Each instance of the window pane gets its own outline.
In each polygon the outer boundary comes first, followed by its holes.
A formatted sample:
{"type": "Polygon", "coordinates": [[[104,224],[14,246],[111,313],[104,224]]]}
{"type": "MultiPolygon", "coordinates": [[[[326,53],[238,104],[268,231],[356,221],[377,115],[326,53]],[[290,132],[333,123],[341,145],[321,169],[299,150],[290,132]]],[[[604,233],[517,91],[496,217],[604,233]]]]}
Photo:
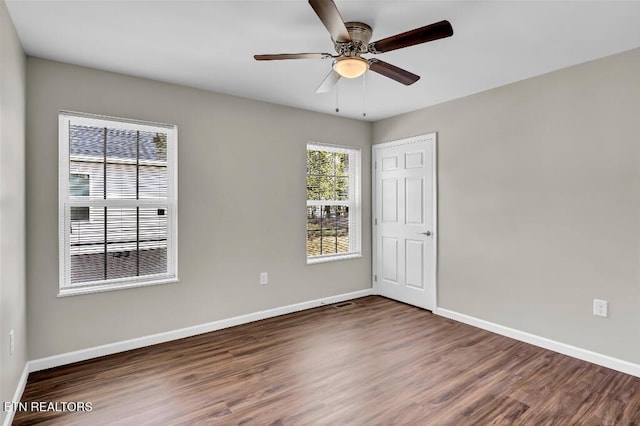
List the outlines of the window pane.
{"type": "MultiPolygon", "coordinates": [[[[140,237],[139,241],[141,250],[158,250],[158,253],[165,253],[166,258],[167,238],[167,229],[168,219],[167,210],[163,208],[159,209],[153,208],[139,208],[139,223],[140,237]]],[[[166,272],[166,260],[160,265],[148,266],[149,270],[155,272],[149,272],[141,271],[141,275],[156,273],[155,271],[166,272]]],[[[151,256],[150,252],[147,256],[151,256]]]]}
{"type": "Polygon", "coordinates": [[[89,207],[71,207],[70,210],[70,217],[72,222],[87,221],[89,221],[90,211],[89,207]]]}
{"type": "Polygon", "coordinates": [[[105,260],[104,251],[104,208],[76,207],[71,207],[71,218],[73,221],[74,209],[81,209],[89,211],[89,221],[71,222],[69,240],[70,238],[70,279],[71,283],[78,283],[103,280],[105,275],[105,271],[104,264],[105,260]]]}
{"type": "Polygon", "coordinates": [[[111,199],[136,199],[137,185],[137,169],[136,165],[137,159],[137,132],[132,130],[125,130],[108,128],[106,134],[106,146],[107,150],[106,159],[106,171],[107,175],[106,180],[107,185],[106,192],[106,198],[111,199]]]}
{"type": "Polygon", "coordinates": [[[349,179],[345,177],[346,178],[336,178],[335,199],[340,200],[349,200],[349,179]]]}
{"type": "Polygon", "coordinates": [[[307,150],[307,200],[349,200],[349,154],[323,151],[307,150]]]}
{"type": "Polygon", "coordinates": [[[311,175],[320,175],[327,174],[327,168],[326,166],[328,162],[327,157],[328,153],[323,151],[311,150],[307,150],[307,173],[311,175]]]}
{"type": "Polygon", "coordinates": [[[107,247],[106,266],[107,274],[106,279],[111,279],[137,276],[137,267],[138,263],[137,254],[137,219],[136,208],[107,208],[107,247]]]}
{"type": "Polygon", "coordinates": [[[167,133],[146,132],[140,131],[139,136],[140,140],[139,145],[139,156],[140,160],[139,173],[139,199],[152,198],[165,198],[168,196],[167,187],[167,133]]]}
{"type": "Polygon", "coordinates": [[[166,273],[167,271],[167,251],[166,244],[164,248],[144,249],[141,248],[139,252],[140,260],[140,276],[159,274],[166,273]]]}
{"type": "Polygon", "coordinates": [[[335,195],[336,179],[337,178],[333,177],[324,176],[320,178],[320,185],[319,200],[336,200],[335,195]]]}
{"type": "Polygon", "coordinates": [[[168,196],[167,187],[167,169],[166,164],[164,166],[152,165],[139,165],[139,199],[152,198],[165,198],[168,196]]]}
{"type": "Polygon", "coordinates": [[[337,247],[336,249],[337,253],[348,253],[350,248],[349,239],[349,210],[348,206],[335,206],[336,222],[336,243],[337,247]]]}
{"type": "Polygon", "coordinates": [[[320,200],[320,178],[316,176],[307,176],[307,200],[320,200]]]}
{"type": "Polygon", "coordinates": [[[70,188],[70,196],[88,196],[93,199],[103,199],[103,163],[99,163],[91,160],[86,161],[81,157],[75,157],[69,162],[71,181],[74,175],[83,175],[87,176],[86,182],[82,190],[84,195],[79,195],[81,194],[79,185],[76,186],[78,192],[74,194],[70,188]]]}
{"type": "Polygon", "coordinates": [[[140,131],[140,159],[166,163],[167,159],[167,133],[161,133],[140,131]]]}
{"type": "Polygon", "coordinates": [[[69,196],[90,196],[90,178],[88,174],[72,173],[70,175],[69,196]]]}
{"type": "Polygon", "coordinates": [[[318,165],[320,169],[319,174],[325,175],[327,176],[331,176],[335,175],[335,153],[331,152],[320,151],[318,158],[318,165]]]}
{"type": "Polygon", "coordinates": [[[336,176],[347,176],[349,172],[349,154],[345,153],[335,153],[336,167],[336,176]]]}
{"type": "Polygon", "coordinates": [[[101,160],[104,156],[104,128],[79,125],[69,125],[69,151],[71,157],[79,156],[87,158],[91,158],[101,160]]]}
{"type": "Polygon", "coordinates": [[[102,196],[103,167],[101,163],[104,156],[104,128],[75,125],[71,125],[69,129],[69,141],[70,161],[69,165],[70,177],[69,196],[89,196],[93,197],[102,196]],[[95,188],[90,188],[93,182],[95,188]],[[91,183],[91,175],[94,179],[91,183]]]}
{"type": "Polygon", "coordinates": [[[336,178],[332,176],[322,176],[312,175],[307,177],[308,199],[311,200],[336,200],[336,178]]]}
{"type": "Polygon", "coordinates": [[[318,206],[307,207],[307,256],[317,256],[322,254],[321,247],[321,229],[322,223],[321,214],[322,208],[318,206]]]}
{"type": "Polygon", "coordinates": [[[94,208],[73,206],[72,209],[91,210],[89,222],[72,222],[70,238],[71,246],[71,283],[77,283],[167,273],[167,208],[94,208]],[[105,256],[105,229],[104,225],[105,211],[107,219],[106,233],[107,237],[105,256]]]}
{"type": "Polygon", "coordinates": [[[168,264],[167,257],[168,214],[166,208],[139,208],[139,230],[140,234],[139,245],[140,266],[139,271],[140,276],[166,273],[168,264]]]}
{"type": "Polygon", "coordinates": [[[108,163],[106,168],[107,178],[106,183],[107,187],[106,194],[106,199],[136,199],[136,168],[135,164],[120,164],[108,163]]]}
{"type": "Polygon", "coordinates": [[[71,157],[70,168],[71,176],[70,195],[79,196],[92,196],[96,198],[123,199],[150,198],[167,198],[167,134],[165,133],[70,125],[70,153],[71,157]],[[89,194],[89,173],[94,176],[95,184],[89,194]],[[106,193],[104,187],[104,173],[106,169],[106,193]],[[85,172],[85,176],[78,175],[85,172]]]}
{"type": "Polygon", "coordinates": [[[323,228],[322,233],[322,238],[321,242],[322,252],[323,255],[328,254],[336,254],[337,252],[336,241],[337,243],[336,236],[336,230],[332,228],[323,228]]]}
{"type": "Polygon", "coordinates": [[[89,253],[87,254],[78,254],[70,256],[71,282],[72,284],[96,281],[104,280],[104,254],[89,253]]]}
{"type": "Polygon", "coordinates": [[[163,273],[167,273],[167,218],[165,209],[149,208],[121,208],[119,209],[108,209],[107,234],[107,245],[108,249],[107,264],[107,279],[141,276],[163,273]]]}
{"type": "Polygon", "coordinates": [[[307,256],[316,256],[330,254],[334,254],[349,253],[349,210],[348,206],[309,206],[307,209],[307,256]]]}

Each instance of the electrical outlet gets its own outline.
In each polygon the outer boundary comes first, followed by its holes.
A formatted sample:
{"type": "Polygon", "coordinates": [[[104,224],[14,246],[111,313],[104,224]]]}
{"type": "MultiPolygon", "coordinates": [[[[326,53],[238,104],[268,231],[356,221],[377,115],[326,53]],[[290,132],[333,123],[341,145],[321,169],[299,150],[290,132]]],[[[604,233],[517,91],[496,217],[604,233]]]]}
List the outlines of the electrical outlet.
{"type": "Polygon", "coordinates": [[[14,334],[14,330],[12,329],[9,334],[10,345],[10,355],[14,355],[13,354],[15,350],[15,343],[14,334]]]}
{"type": "Polygon", "coordinates": [[[597,299],[593,299],[593,315],[603,317],[608,317],[608,302],[604,300],[597,299]]]}
{"type": "Polygon", "coordinates": [[[267,272],[263,272],[261,273],[260,274],[260,284],[263,285],[268,284],[268,274],[267,272]]]}

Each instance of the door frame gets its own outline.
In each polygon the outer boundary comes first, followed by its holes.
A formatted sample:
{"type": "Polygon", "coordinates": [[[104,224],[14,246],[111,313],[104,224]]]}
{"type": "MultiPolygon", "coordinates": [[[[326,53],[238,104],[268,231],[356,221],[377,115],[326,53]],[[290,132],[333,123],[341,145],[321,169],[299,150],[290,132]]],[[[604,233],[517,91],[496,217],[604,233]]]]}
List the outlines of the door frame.
{"type": "Polygon", "coordinates": [[[437,203],[438,199],[437,162],[437,132],[433,132],[416,136],[395,140],[373,145],[372,148],[371,164],[372,176],[372,218],[371,222],[372,230],[372,273],[371,277],[373,294],[380,295],[380,288],[376,279],[377,263],[377,239],[378,241],[376,210],[377,202],[376,198],[377,190],[377,166],[376,157],[379,149],[404,145],[407,145],[428,139],[432,139],[432,181],[433,185],[432,192],[433,196],[432,203],[433,216],[432,245],[432,251],[433,271],[431,272],[433,281],[432,295],[434,304],[432,312],[436,312],[438,305],[437,291],[438,287],[438,214],[438,207],[437,203]]]}

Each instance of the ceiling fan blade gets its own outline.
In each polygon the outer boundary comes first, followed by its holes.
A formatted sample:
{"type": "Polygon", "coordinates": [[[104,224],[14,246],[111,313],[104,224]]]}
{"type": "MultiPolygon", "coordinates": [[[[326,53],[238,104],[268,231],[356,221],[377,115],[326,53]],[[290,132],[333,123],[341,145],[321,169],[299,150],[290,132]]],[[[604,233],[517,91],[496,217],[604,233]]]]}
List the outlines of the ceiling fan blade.
{"type": "Polygon", "coordinates": [[[297,53],[295,54],[274,54],[254,55],[254,59],[259,61],[270,60],[276,60],[299,59],[323,59],[333,57],[330,53],[297,53]]]}
{"type": "Polygon", "coordinates": [[[414,83],[420,79],[420,76],[417,75],[395,66],[386,62],[375,59],[369,59],[369,68],[370,70],[397,81],[405,85],[410,85],[414,83]]]}
{"type": "Polygon", "coordinates": [[[342,18],[333,0],[309,0],[309,3],[330,34],[332,39],[337,42],[350,42],[351,38],[349,34],[342,18]]]}
{"type": "Polygon", "coordinates": [[[339,74],[332,69],[328,75],[324,79],[321,84],[317,87],[316,93],[329,93],[341,77],[339,74]]]}
{"type": "Polygon", "coordinates": [[[448,37],[453,36],[453,30],[451,25],[448,21],[444,20],[439,22],[409,31],[389,37],[370,43],[368,47],[371,53],[381,53],[415,45],[448,37]]]}

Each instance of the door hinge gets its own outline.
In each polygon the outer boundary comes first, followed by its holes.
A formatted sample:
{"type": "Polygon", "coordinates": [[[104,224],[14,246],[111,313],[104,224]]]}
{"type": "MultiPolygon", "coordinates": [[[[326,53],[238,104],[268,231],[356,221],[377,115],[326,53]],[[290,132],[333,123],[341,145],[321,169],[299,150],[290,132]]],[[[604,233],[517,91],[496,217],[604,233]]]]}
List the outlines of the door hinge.
{"type": "Polygon", "coordinates": [[[374,163],[374,169],[377,169],[377,166],[378,164],[376,160],[374,163]]]}
{"type": "Polygon", "coordinates": [[[377,282],[377,274],[374,274],[374,281],[377,282]]]}
{"type": "Polygon", "coordinates": [[[378,226],[377,225],[377,218],[375,218],[374,221],[374,225],[378,226]]]}

